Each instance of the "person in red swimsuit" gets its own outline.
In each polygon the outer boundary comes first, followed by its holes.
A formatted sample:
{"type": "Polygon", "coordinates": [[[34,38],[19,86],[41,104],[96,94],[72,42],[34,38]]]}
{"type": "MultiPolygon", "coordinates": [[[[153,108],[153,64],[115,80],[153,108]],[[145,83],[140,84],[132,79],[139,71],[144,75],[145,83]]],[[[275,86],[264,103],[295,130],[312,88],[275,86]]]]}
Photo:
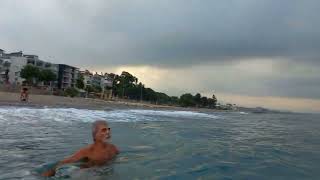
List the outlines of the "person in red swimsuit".
{"type": "Polygon", "coordinates": [[[21,90],[20,99],[22,101],[26,101],[27,102],[29,98],[28,88],[24,88],[21,90]]]}

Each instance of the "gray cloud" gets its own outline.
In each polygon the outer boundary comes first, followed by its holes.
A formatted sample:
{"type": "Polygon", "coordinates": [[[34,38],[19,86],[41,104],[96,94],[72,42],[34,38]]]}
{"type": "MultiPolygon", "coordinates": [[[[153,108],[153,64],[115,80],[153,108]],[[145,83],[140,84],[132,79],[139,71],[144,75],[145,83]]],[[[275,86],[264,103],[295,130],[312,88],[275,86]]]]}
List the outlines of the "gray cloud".
{"type": "Polygon", "coordinates": [[[320,95],[319,91],[320,87],[320,77],[316,77],[314,78],[287,78],[279,79],[269,82],[268,83],[269,87],[271,87],[273,94],[277,94],[277,96],[288,97],[293,97],[308,98],[312,99],[312,98],[316,99],[320,99],[320,95]]]}
{"type": "Polygon", "coordinates": [[[66,60],[76,63],[86,63],[89,57],[91,63],[115,65],[130,64],[134,65],[145,64],[160,66],[187,66],[202,62],[227,61],[246,58],[267,57],[284,57],[300,61],[307,61],[318,62],[319,56],[318,50],[320,46],[320,24],[318,20],[318,11],[316,7],[320,6],[320,1],[300,1],[296,0],[272,1],[268,0],[260,1],[249,0],[241,1],[191,1],[187,3],[181,0],[169,1],[148,1],[144,0],[128,1],[115,1],[46,1],[45,3],[37,1],[28,1],[24,3],[17,1],[4,1],[1,10],[8,13],[1,18],[2,29],[0,34],[6,34],[7,38],[1,36],[1,39],[13,43],[12,48],[29,49],[44,54],[55,54],[57,59],[66,60]]]}

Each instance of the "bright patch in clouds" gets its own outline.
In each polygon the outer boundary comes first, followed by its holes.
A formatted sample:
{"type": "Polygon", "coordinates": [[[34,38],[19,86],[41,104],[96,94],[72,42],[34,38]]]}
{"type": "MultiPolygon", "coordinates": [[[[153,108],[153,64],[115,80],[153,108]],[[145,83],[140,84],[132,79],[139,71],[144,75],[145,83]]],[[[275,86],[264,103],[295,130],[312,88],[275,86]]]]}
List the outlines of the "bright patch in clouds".
{"type": "MultiPolygon", "coordinates": [[[[232,103],[243,106],[254,107],[260,106],[273,109],[299,111],[312,112],[320,112],[320,101],[315,99],[300,97],[301,98],[291,97],[285,97],[281,97],[273,94],[277,94],[271,86],[269,86],[269,82],[280,76],[290,76],[295,76],[297,69],[293,69],[293,71],[280,72],[279,69],[284,68],[281,66],[287,62],[283,59],[277,59],[273,60],[269,59],[242,60],[241,63],[235,62],[227,65],[223,64],[210,64],[193,66],[188,68],[175,69],[154,67],[150,66],[122,66],[114,68],[104,69],[98,69],[97,72],[113,72],[119,74],[123,71],[127,71],[138,77],[139,81],[144,83],[148,87],[150,87],[157,91],[164,92],[172,96],[178,96],[184,93],[190,93],[194,94],[198,92],[210,98],[213,93],[217,95],[219,101],[225,103],[232,103]]],[[[312,67],[299,67],[303,69],[312,67]]]]}
{"type": "MultiPolygon", "coordinates": [[[[320,100],[309,99],[303,98],[291,98],[279,97],[265,96],[267,97],[255,96],[235,95],[231,94],[217,93],[217,97],[219,97],[226,103],[232,103],[246,107],[261,107],[274,109],[281,110],[289,110],[297,112],[320,112],[320,100]]],[[[211,95],[208,93],[203,93],[206,94],[211,95]]]]}

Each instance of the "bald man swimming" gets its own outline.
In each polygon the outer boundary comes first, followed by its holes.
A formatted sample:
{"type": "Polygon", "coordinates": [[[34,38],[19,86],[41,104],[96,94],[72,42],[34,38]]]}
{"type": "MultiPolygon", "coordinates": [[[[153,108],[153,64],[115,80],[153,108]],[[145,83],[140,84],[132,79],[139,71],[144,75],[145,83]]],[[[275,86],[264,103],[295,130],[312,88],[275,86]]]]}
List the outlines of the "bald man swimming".
{"type": "Polygon", "coordinates": [[[60,161],[53,165],[53,168],[43,173],[42,172],[42,176],[47,176],[45,177],[54,176],[56,172],[56,168],[65,164],[78,162],[83,161],[84,159],[85,163],[81,165],[81,168],[87,168],[95,166],[99,166],[103,165],[107,162],[115,157],[119,152],[118,148],[114,145],[107,142],[111,137],[111,130],[108,126],[107,122],[105,121],[95,121],[92,126],[92,135],[94,143],[83,148],[71,156],[61,161],[60,161]]]}

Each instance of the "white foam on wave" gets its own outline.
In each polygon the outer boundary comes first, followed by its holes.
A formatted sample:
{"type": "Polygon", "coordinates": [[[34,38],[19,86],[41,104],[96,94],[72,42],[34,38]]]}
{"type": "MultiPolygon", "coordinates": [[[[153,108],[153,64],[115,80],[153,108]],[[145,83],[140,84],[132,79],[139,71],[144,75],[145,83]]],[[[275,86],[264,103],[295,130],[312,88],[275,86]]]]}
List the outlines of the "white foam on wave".
{"type": "Polygon", "coordinates": [[[192,117],[205,118],[209,118],[214,119],[219,117],[211,114],[202,113],[198,112],[186,111],[166,111],[148,110],[130,110],[131,113],[139,114],[144,115],[154,115],[158,116],[175,117],[180,117],[178,118],[185,117],[192,117]]]}
{"type": "Polygon", "coordinates": [[[0,121],[9,121],[13,119],[18,120],[26,120],[26,119],[30,122],[45,120],[64,122],[80,121],[85,122],[91,122],[98,119],[107,119],[112,122],[125,122],[148,121],[155,121],[172,120],[169,118],[199,118],[214,119],[218,118],[217,116],[210,114],[196,112],[184,111],[167,111],[145,110],[115,110],[111,111],[95,110],[80,109],[70,108],[37,108],[15,107],[0,107],[0,121]]]}

